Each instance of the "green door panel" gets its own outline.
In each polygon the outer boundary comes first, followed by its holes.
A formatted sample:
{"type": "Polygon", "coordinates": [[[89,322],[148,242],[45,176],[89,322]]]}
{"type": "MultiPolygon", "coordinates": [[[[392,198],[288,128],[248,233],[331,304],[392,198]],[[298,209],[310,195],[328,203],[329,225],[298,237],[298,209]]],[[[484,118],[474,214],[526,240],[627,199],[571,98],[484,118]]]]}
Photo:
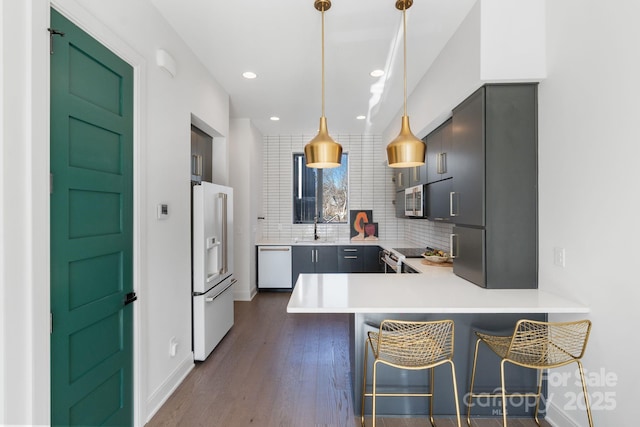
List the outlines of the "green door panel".
{"type": "Polygon", "coordinates": [[[51,10],[51,27],[65,33],[64,37],[54,36],[54,53],[51,57],[51,93],[50,166],[53,179],[51,198],[51,310],[53,318],[51,340],[51,421],[53,425],[133,425],[133,344],[132,305],[123,305],[126,294],[133,290],[133,68],[53,9],[51,10]]]}

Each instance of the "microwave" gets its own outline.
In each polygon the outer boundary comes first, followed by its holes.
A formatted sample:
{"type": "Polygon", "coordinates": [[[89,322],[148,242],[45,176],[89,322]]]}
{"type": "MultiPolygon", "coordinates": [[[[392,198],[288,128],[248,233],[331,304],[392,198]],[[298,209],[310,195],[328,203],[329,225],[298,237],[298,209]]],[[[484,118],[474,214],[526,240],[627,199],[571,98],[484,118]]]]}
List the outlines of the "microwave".
{"type": "Polygon", "coordinates": [[[405,189],[404,205],[405,216],[410,217],[424,217],[426,213],[425,206],[425,198],[424,185],[420,185],[411,187],[405,189]]]}

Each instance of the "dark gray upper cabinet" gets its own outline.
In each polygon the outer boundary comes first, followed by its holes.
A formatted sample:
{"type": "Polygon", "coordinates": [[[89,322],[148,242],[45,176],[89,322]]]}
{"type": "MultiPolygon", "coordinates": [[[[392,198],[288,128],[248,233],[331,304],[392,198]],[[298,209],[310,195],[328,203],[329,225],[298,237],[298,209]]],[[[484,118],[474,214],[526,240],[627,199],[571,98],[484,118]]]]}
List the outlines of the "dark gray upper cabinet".
{"type": "Polygon", "coordinates": [[[212,146],[213,142],[212,137],[202,131],[198,128],[192,125],[191,128],[191,181],[202,182],[200,181],[212,182],[212,146]]]}
{"type": "Polygon", "coordinates": [[[436,221],[451,221],[450,210],[450,195],[453,189],[453,179],[446,179],[430,183],[425,186],[425,196],[427,201],[426,208],[426,216],[429,220],[436,221]]]}
{"type": "Polygon", "coordinates": [[[450,166],[453,174],[452,207],[453,212],[452,221],[456,224],[452,252],[460,257],[454,261],[454,273],[482,286],[490,288],[537,288],[537,84],[490,84],[480,88],[453,110],[453,156],[450,166]],[[467,234],[465,228],[483,229],[482,244],[471,244],[465,241],[467,234]],[[473,270],[469,266],[478,266],[478,260],[482,260],[484,271],[473,270]],[[484,280],[477,280],[478,274],[484,276],[484,280]],[[484,250],[482,254],[469,251],[484,250]],[[465,264],[465,258],[473,261],[465,264]]]}
{"type": "Polygon", "coordinates": [[[450,165],[454,178],[452,200],[452,215],[454,223],[459,224],[478,226],[484,226],[485,172],[485,87],[482,87],[468,98],[454,110],[452,122],[453,130],[453,160],[450,165]]]}
{"type": "Polygon", "coordinates": [[[400,190],[404,190],[405,188],[409,187],[409,168],[393,168],[393,179],[394,187],[396,191],[400,190]]]}
{"type": "Polygon", "coordinates": [[[394,203],[395,211],[397,219],[398,218],[404,218],[406,217],[405,212],[405,193],[404,188],[403,190],[397,191],[396,192],[394,203]]]}
{"type": "Polygon", "coordinates": [[[452,141],[452,119],[449,119],[428,135],[425,139],[427,145],[426,166],[425,164],[426,174],[425,183],[429,183],[453,177],[451,169],[449,165],[451,157],[452,141]]]}
{"type": "Polygon", "coordinates": [[[409,175],[409,187],[426,184],[427,180],[427,164],[425,163],[424,165],[407,168],[407,172],[409,175]]]}

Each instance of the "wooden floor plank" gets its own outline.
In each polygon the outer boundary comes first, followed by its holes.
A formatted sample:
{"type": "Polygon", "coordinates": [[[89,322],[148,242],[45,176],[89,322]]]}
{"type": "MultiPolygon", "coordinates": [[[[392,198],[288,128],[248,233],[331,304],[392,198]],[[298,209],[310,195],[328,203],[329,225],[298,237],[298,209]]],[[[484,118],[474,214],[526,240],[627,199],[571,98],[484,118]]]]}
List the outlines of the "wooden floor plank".
{"type": "MultiPolygon", "coordinates": [[[[192,371],[147,425],[151,427],[195,426],[222,427],[360,427],[360,417],[354,415],[350,375],[349,348],[349,316],[344,314],[287,314],[286,309],[290,293],[259,293],[252,302],[235,302],[235,325],[205,362],[197,363],[192,371]]],[[[404,427],[431,426],[427,418],[388,418],[378,417],[377,427],[404,427]]],[[[473,427],[501,427],[502,419],[473,419],[473,427]]],[[[535,421],[527,419],[514,419],[508,427],[536,427],[535,421]]],[[[455,420],[437,418],[437,427],[456,427],[455,420]]],[[[371,418],[367,417],[367,427],[371,425],[371,418]]],[[[543,422],[543,427],[550,427],[549,423],[543,422]]],[[[464,418],[461,425],[466,426],[464,418]]]]}

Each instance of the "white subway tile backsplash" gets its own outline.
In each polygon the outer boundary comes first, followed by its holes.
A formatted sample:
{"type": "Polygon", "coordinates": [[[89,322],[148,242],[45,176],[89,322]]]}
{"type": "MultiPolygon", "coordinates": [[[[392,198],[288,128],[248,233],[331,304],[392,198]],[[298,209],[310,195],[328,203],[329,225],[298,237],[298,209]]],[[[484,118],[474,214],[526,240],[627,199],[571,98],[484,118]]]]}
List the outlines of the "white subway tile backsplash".
{"type": "MultiPolygon", "coordinates": [[[[396,219],[395,214],[395,207],[392,203],[396,195],[391,180],[393,171],[381,160],[380,153],[384,152],[384,144],[380,135],[353,135],[339,134],[331,136],[342,144],[344,152],[349,153],[349,210],[365,209],[373,211],[373,221],[378,223],[379,238],[393,240],[402,239],[419,246],[430,246],[449,251],[449,236],[452,226],[448,224],[436,223],[420,219],[396,219]]],[[[314,135],[264,136],[263,195],[263,203],[265,220],[260,224],[264,240],[285,240],[313,238],[313,224],[292,224],[293,212],[292,186],[293,172],[293,153],[303,153],[304,146],[314,135]]],[[[349,224],[321,224],[318,228],[320,236],[332,239],[346,239],[349,235],[349,224]]]]}

